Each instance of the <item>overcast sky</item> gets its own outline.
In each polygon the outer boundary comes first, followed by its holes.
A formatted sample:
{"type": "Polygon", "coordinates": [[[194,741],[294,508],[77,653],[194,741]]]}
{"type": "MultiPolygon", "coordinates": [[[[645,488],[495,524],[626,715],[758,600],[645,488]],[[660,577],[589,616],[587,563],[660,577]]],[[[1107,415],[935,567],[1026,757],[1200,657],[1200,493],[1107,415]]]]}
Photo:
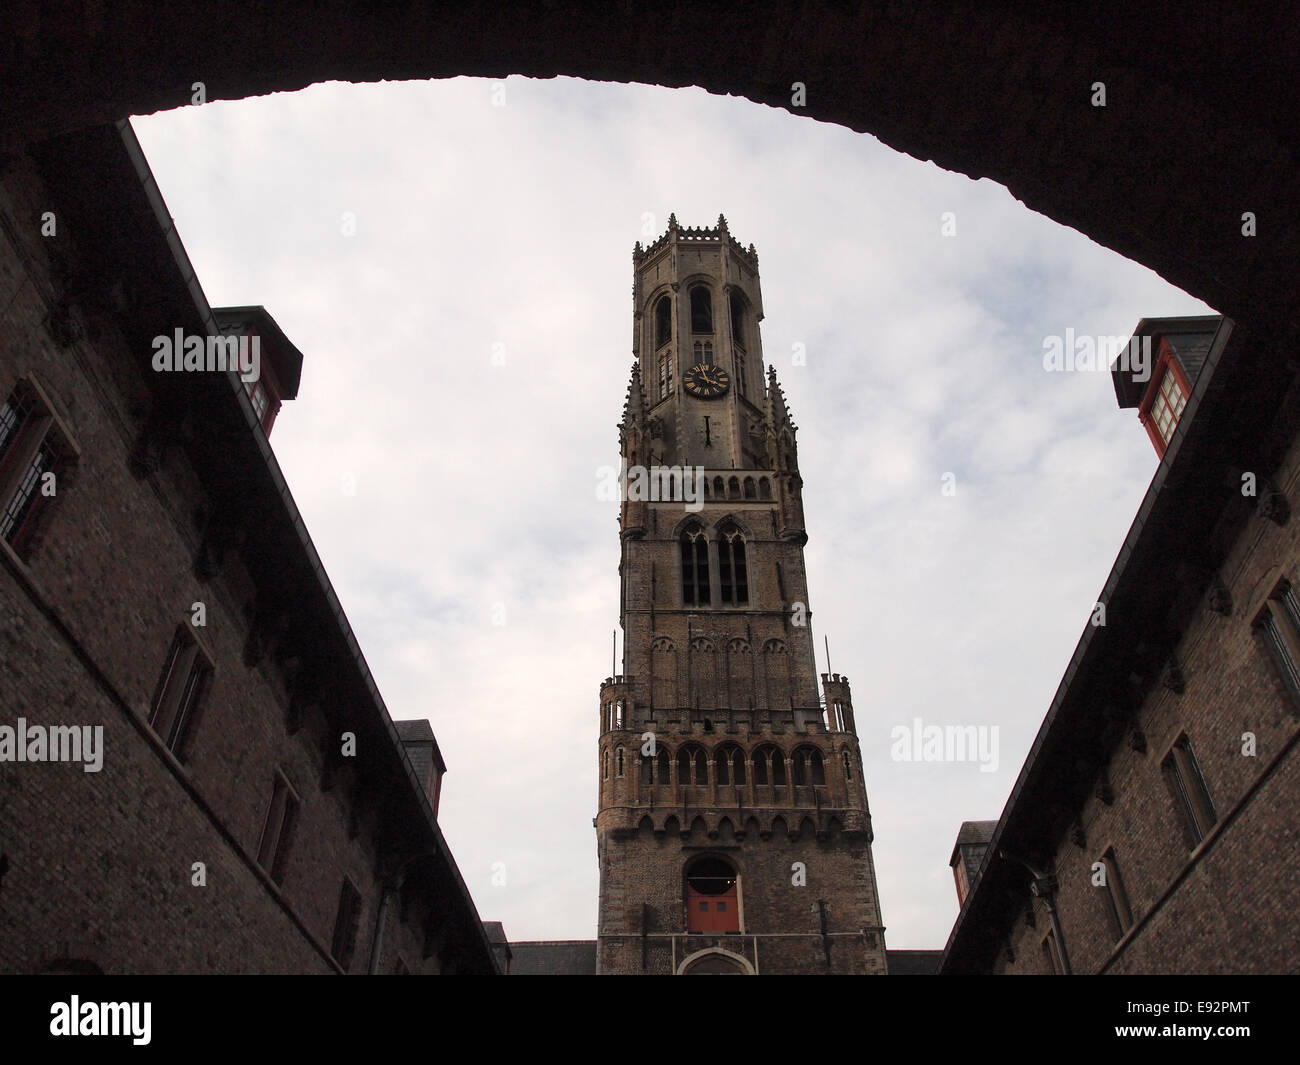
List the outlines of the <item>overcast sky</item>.
{"type": "Polygon", "coordinates": [[[821,672],[827,635],[834,669],[850,677],[875,831],[874,855],[890,948],[941,948],[958,910],[948,859],[961,821],[998,817],[1158,461],[1133,411],[1119,411],[1108,373],[1044,371],[1044,337],[1066,334],[1128,337],[1140,317],[1210,312],[1151,272],[1026,209],[998,184],[957,176],[887,149],[870,136],[700,91],[515,78],[356,86],[340,84],[134,119],[134,125],[211,305],[263,304],[305,355],[301,394],[281,411],[271,442],[393,717],[430,719],[448,766],[439,819],[483,919],[502,920],[511,939],[594,938],[598,886],[595,837],[599,681],[608,675],[618,604],[617,506],[597,499],[597,467],[617,462],[617,430],[631,362],[632,243],[660,235],[673,211],[684,226],[713,225],[723,212],[735,238],[758,249],[764,307],[762,339],[800,429],[810,597],[821,672]],[[998,764],[895,761],[892,731],[921,724],[997,727],[998,764]]]}

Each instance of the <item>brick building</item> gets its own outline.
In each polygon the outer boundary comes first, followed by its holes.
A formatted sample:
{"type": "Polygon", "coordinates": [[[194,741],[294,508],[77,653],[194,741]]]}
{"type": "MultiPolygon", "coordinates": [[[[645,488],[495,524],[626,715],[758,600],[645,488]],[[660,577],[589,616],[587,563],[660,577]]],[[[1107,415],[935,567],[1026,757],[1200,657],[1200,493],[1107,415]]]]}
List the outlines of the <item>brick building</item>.
{"type": "Polygon", "coordinates": [[[1227,973],[1295,971],[1300,965],[1300,832],[1293,812],[1300,787],[1300,606],[1300,533],[1290,511],[1300,473],[1300,395],[1291,336],[1250,330],[1225,318],[1143,319],[1134,338],[1150,345],[1151,359],[1141,372],[1117,365],[1113,378],[1121,407],[1137,409],[1162,460],[991,839],[945,949],[942,973],[1227,973]]]}
{"type": "Polygon", "coordinates": [[[262,307],[210,309],[128,124],[79,131],[4,158],[0,175],[0,741],[0,972],[494,973],[501,969],[436,821],[443,762],[428,722],[391,720],[266,440],[281,403],[294,397],[303,358],[262,307]],[[195,338],[195,358],[222,354],[209,338],[226,338],[261,357],[260,373],[160,371],[156,360],[172,338],[195,338]]]}

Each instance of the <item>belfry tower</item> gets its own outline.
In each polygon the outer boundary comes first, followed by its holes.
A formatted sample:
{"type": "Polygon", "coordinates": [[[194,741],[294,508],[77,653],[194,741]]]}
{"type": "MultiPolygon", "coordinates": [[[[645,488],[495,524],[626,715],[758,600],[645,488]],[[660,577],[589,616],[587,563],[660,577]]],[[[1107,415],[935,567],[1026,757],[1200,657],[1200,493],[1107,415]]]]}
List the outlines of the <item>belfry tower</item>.
{"type": "Polygon", "coordinates": [[[621,510],[621,623],[624,634],[623,673],[605,680],[600,691],[598,854],[600,866],[598,969],[599,973],[885,973],[885,947],[871,851],[872,833],[848,680],[823,674],[819,696],[803,552],[806,543],[795,430],[774,370],[764,378],[759,323],[763,317],[756,252],[733,239],[722,216],[715,229],[683,229],[671,215],[667,232],[648,247],[634,248],[634,364],[620,431],[621,454],[628,470],[621,510]]]}

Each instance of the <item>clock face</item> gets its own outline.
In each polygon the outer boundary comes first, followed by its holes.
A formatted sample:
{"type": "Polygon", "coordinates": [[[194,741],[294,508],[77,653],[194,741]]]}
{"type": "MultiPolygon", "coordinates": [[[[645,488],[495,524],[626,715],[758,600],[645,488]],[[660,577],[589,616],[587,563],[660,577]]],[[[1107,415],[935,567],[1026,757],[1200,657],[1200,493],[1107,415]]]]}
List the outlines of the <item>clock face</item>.
{"type": "Polygon", "coordinates": [[[730,383],[728,374],[721,367],[703,364],[696,364],[688,369],[683,377],[683,381],[686,391],[693,396],[710,399],[722,397],[727,391],[730,383]]]}

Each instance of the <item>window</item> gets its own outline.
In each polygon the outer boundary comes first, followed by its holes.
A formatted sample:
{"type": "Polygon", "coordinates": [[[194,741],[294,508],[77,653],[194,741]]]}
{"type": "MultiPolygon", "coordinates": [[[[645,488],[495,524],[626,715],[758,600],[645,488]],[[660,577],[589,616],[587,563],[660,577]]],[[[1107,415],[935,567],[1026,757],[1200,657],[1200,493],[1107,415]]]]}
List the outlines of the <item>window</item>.
{"type": "Polygon", "coordinates": [[[1113,848],[1109,848],[1102,856],[1101,861],[1105,868],[1106,880],[1105,886],[1107,910],[1114,938],[1118,943],[1133,925],[1133,917],[1130,903],[1124,887],[1113,848]]]}
{"type": "Polygon", "coordinates": [[[183,756],[187,739],[191,732],[213,671],[211,660],[200,646],[191,627],[186,623],[177,627],[151,706],[148,723],[170,751],[179,758],[183,756]]]}
{"type": "Polygon", "coordinates": [[[743,753],[735,746],[724,746],[715,753],[715,776],[717,784],[741,786],[745,784],[745,766],[743,753]]]}
{"type": "Polygon", "coordinates": [[[787,781],[785,763],[782,753],[774,747],[762,747],[754,753],[753,762],[754,785],[785,785],[787,781]]]}
{"type": "Polygon", "coordinates": [[[1300,620],[1300,598],[1287,581],[1281,581],[1255,618],[1254,627],[1262,639],[1268,654],[1291,700],[1292,713],[1300,711],[1300,620]]]}
{"type": "MultiPolygon", "coordinates": [[[[730,300],[732,339],[735,346],[740,350],[742,355],[745,342],[744,319],[744,306],[743,302],[737,293],[733,291],[730,300]]],[[[743,359],[737,358],[737,366],[742,365],[743,359]]]]}
{"type": "Polygon", "coordinates": [[[1186,734],[1179,738],[1163,761],[1162,766],[1176,800],[1193,848],[1201,842],[1218,820],[1208,789],[1186,734]]]}
{"type": "Polygon", "coordinates": [[[678,786],[707,786],[708,782],[707,756],[701,748],[684,748],[679,751],[678,758],[678,786]]]}
{"type": "Polygon", "coordinates": [[[673,393],[673,357],[671,352],[665,352],[659,355],[658,399],[661,400],[673,393]]]}
{"type": "Polygon", "coordinates": [[[616,774],[619,778],[624,776],[624,750],[621,746],[616,749],[616,774]]]}
{"type": "Polygon", "coordinates": [[[707,287],[700,285],[691,289],[690,294],[692,333],[713,333],[713,328],[711,295],[707,287]]]}
{"type": "Polygon", "coordinates": [[[1162,376],[1157,395],[1151,406],[1150,417],[1163,443],[1167,445],[1171,439],[1179,418],[1186,404],[1187,397],[1181,386],[1176,373],[1171,367],[1167,367],[1162,376]]]}
{"type": "Polygon", "coordinates": [[[733,369],[739,395],[743,396],[747,395],[746,361],[746,357],[743,351],[735,351],[733,359],[733,369]]]}
{"type": "Polygon", "coordinates": [[[76,457],[77,452],[61,422],[52,412],[52,407],[34,381],[26,380],[18,384],[0,408],[0,537],[25,561],[29,556],[34,535],[57,492],[60,474],[76,457]]]}
{"type": "Polygon", "coordinates": [[[602,752],[602,779],[607,780],[609,776],[609,751],[607,749],[602,752]]]}
{"type": "Polygon", "coordinates": [[[282,773],[276,772],[272,797],[268,810],[258,850],[257,861],[277,885],[282,883],[286,864],[288,847],[299,804],[298,797],[282,773]]]}
{"type": "Polygon", "coordinates": [[[759,498],[763,500],[771,500],[771,487],[768,478],[764,477],[759,479],[759,498]]]}
{"type": "Polygon", "coordinates": [[[268,391],[262,379],[244,382],[244,387],[259,422],[264,425],[266,412],[270,404],[270,399],[268,391]]]}
{"type": "Polygon", "coordinates": [[[661,347],[669,342],[671,338],[672,311],[671,306],[671,298],[667,295],[663,295],[657,303],[655,309],[655,348],[661,347]]]}
{"type": "Polygon", "coordinates": [[[721,600],[724,604],[737,605],[748,605],[747,568],[744,539],[740,531],[733,526],[728,526],[720,530],[718,548],[720,589],[721,600]]]}
{"type": "Polygon", "coordinates": [[[703,530],[696,527],[683,532],[681,542],[681,560],[683,595],[683,603],[687,605],[706,605],[710,603],[710,593],[708,559],[708,545],[703,530]]]}
{"type": "Polygon", "coordinates": [[[657,773],[657,783],[661,785],[670,785],[670,760],[668,750],[661,748],[656,755],[657,773]]]}
{"type": "Polygon", "coordinates": [[[713,346],[711,342],[706,342],[696,341],[694,345],[694,360],[695,364],[710,366],[714,365],[713,360],[713,346]]]}
{"type": "Polygon", "coordinates": [[[360,893],[349,878],[345,877],[341,889],[332,940],[331,955],[345,971],[349,967],[355,950],[361,907],[360,893]]]}
{"type": "Polygon", "coordinates": [[[848,751],[843,751],[841,756],[846,780],[851,781],[853,780],[852,760],[848,751]]]}

